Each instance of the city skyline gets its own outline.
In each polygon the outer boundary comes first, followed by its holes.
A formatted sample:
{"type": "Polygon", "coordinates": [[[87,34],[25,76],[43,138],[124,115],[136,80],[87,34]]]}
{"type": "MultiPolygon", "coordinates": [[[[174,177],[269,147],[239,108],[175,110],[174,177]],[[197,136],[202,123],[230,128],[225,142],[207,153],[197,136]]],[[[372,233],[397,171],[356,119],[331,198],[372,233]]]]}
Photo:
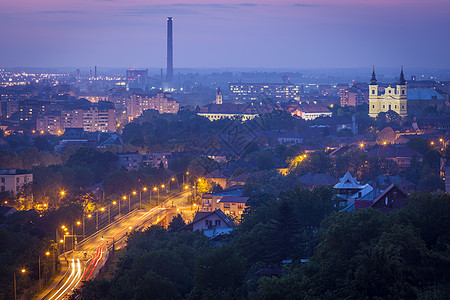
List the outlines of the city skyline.
{"type": "Polygon", "coordinates": [[[204,1],[189,2],[185,1],[156,1],[150,5],[142,0],[124,1],[94,1],[90,0],[58,2],[52,0],[40,1],[38,5],[33,1],[26,0],[18,2],[1,4],[0,25],[4,30],[4,40],[8,41],[0,50],[0,66],[5,67],[56,67],[92,65],[114,67],[164,67],[166,60],[166,18],[171,15],[174,19],[174,68],[252,67],[257,68],[319,68],[362,67],[374,64],[381,67],[396,67],[401,64],[412,67],[449,68],[450,60],[445,54],[450,50],[450,42],[441,38],[447,35],[450,21],[444,16],[450,9],[449,2],[438,0],[425,3],[421,1],[364,1],[347,0],[336,3],[326,0],[310,2],[286,1],[223,1],[219,3],[204,1]]]}

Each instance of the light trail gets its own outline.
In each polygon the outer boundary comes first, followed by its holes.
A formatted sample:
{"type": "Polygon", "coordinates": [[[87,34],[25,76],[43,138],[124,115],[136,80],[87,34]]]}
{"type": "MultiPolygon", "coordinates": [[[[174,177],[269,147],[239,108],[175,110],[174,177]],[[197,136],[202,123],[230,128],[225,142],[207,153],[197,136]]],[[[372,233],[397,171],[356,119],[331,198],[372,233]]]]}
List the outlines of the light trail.
{"type": "MultiPolygon", "coordinates": [[[[72,287],[73,283],[77,280],[76,279],[82,275],[81,272],[81,266],[80,261],[81,260],[77,259],[78,265],[78,269],[77,274],[70,283],[71,284],[68,284],[66,289],[62,292],[60,296],[64,297],[68,289],[72,287]]],[[[74,262],[74,266],[75,268],[75,264],[74,262]]]]}
{"type": "Polygon", "coordinates": [[[65,281],[61,288],[59,288],[56,292],[56,293],[52,294],[54,295],[50,297],[49,300],[53,299],[56,295],[57,296],[60,291],[61,290],[67,285],[67,281],[68,283],[71,277],[72,279],[72,275],[73,277],[75,273],[75,262],[73,258],[72,261],[72,270],[71,274],[68,279],[69,280],[65,281]]]}

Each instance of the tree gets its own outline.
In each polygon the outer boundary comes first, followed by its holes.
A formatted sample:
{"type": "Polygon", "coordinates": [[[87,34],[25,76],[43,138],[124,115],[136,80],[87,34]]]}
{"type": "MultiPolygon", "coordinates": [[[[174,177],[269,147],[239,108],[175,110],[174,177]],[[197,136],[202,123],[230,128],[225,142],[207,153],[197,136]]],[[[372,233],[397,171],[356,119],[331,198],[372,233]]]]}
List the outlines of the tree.
{"type": "Polygon", "coordinates": [[[183,219],[181,215],[180,214],[176,214],[178,215],[174,216],[168,226],[168,230],[171,232],[174,232],[181,228],[185,226],[186,224],[183,219]]]}

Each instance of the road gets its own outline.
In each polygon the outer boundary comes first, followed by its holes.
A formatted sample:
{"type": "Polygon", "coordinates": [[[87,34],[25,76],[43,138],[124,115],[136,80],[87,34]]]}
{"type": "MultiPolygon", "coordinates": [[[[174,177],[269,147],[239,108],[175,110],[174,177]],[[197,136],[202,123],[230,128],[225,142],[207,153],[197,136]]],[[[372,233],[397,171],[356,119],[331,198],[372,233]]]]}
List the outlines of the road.
{"type": "MultiPolygon", "coordinates": [[[[135,230],[144,230],[148,225],[156,224],[165,217],[170,210],[164,204],[159,207],[155,207],[149,210],[137,210],[133,211],[107,226],[84,240],[77,245],[75,250],[61,256],[60,259],[66,259],[68,266],[67,271],[59,282],[55,285],[39,299],[52,300],[63,299],[67,299],[74,289],[80,286],[85,281],[95,278],[101,266],[105,263],[113,244],[115,249],[119,249],[125,245],[128,233],[135,230]]],[[[180,203],[184,202],[188,195],[187,191],[178,195],[166,201],[175,207],[180,203]]]]}

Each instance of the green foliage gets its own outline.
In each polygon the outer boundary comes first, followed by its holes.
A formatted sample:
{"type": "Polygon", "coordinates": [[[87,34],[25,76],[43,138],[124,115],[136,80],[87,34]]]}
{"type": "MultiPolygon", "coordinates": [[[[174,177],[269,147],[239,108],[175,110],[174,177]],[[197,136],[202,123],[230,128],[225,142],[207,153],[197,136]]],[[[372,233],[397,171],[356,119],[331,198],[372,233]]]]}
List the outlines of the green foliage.
{"type": "Polygon", "coordinates": [[[242,287],[246,271],[243,259],[238,255],[236,253],[232,247],[227,246],[213,248],[212,251],[199,258],[195,266],[194,277],[194,288],[190,297],[192,299],[210,299],[211,294],[217,299],[234,299],[237,297],[242,296],[240,288],[242,287]]]}
{"type": "Polygon", "coordinates": [[[174,232],[181,228],[185,226],[186,224],[183,219],[181,215],[180,214],[176,214],[178,215],[174,216],[168,226],[168,231],[174,232]]]}

